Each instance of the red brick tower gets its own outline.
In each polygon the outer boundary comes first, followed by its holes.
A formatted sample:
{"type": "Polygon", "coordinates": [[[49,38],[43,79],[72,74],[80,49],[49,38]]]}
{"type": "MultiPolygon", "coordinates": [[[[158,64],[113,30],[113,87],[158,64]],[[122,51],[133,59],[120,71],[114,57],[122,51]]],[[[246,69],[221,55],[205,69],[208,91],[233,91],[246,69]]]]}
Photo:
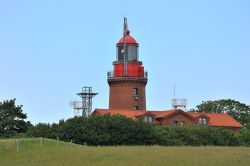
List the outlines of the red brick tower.
{"type": "Polygon", "coordinates": [[[114,70],[112,72],[108,72],[108,83],[110,88],[109,99],[109,109],[126,109],[133,110],[131,109],[142,110],[146,110],[146,98],[145,87],[147,83],[147,72],[144,72],[144,68],[141,61],[139,61],[139,57],[138,52],[139,45],[134,38],[130,36],[130,32],[127,27],[127,21],[124,17],[124,34],[123,36],[116,45],[117,50],[116,53],[116,59],[113,63],[114,70]]]}

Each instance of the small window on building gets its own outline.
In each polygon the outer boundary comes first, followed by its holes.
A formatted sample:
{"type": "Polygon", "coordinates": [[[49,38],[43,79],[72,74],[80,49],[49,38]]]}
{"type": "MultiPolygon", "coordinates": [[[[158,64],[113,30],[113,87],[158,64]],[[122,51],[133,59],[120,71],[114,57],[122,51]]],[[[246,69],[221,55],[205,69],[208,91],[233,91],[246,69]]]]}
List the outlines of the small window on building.
{"type": "Polygon", "coordinates": [[[138,88],[133,88],[133,96],[138,96],[139,93],[138,88]]]}
{"type": "Polygon", "coordinates": [[[180,121],[179,124],[180,126],[184,126],[185,124],[185,122],[184,121],[180,121]]]}
{"type": "Polygon", "coordinates": [[[153,121],[153,117],[149,116],[145,116],[144,118],[144,122],[148,123],[152,123],[153,121]]]}
{"type": "Polygon", "coordinates": [[[203,117],[202,117],[200,118],[199,119],[199,125],[203,126],[207,125],[207,118],[203,117]]]}
{"type": "Polygon", "coordinates": [[[139,110],[139,106],[134,106],[133,109],[135,110],[139,110]]]}
{"type": "Polygon", "coordinates": [[[178,121],[173,121],[172,125],[173,123],[173,126],[177,126],[178,125],[178,121]]]}

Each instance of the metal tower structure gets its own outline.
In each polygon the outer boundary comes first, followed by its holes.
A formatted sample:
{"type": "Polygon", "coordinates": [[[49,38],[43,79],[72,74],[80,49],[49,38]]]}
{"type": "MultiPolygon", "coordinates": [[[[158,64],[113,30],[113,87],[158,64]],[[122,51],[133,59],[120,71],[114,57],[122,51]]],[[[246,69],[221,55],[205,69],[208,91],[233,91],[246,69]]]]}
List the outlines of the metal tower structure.
{"type": "Polygon", "coordinates": [[[83,87],[82,90],[82,92],[76,94],[81,97],[82,101],[74,101],[70,102],[71,107],[75,108],[74,109],[74,116],[82,116],[86,117],[90,116],[90,114],[92,110],[92,98],[98,94],[99,93],[96,93],[92,92],[92,87],[83,87]]]}
{"type": "Polygon", "coordinates": [[[175,98],[171,99],[171,102],[173,109],[183,109],[181,110],[186,111],[187,101],[187,99],[181,98],[176,98],[175,93],[176,95],[175,87],[175,83],[174,86],[174,97],[175,98]]]}
{"type": "Polygon", "coordinates": [[[81,116],[82,114],[82,110],[81,112],[82,108],[82,102],[80,101],[72,101],[71,100],[70,105],[74,110],[74,116],[81,116]]]}
{"type": "Polygon", "coordinates": [[[76,94],[79,95],[82,99],[82,116],[87,116],[87,118],[90,114],[92,110],[92,98],[98,94],[99,93],[93,93],[92,91],[92,87],[83,87],[82,90],[82,92],[76,94]]]}
{"type": "Polygon", "coordinates": [[[177,98],[179,99],[175,98],[171,100],[172,105],[173,109],[183,109],[181,110],[186,111],[187,101],[187,99],[182,99],[184,98],[181,99],[177,98]]]}

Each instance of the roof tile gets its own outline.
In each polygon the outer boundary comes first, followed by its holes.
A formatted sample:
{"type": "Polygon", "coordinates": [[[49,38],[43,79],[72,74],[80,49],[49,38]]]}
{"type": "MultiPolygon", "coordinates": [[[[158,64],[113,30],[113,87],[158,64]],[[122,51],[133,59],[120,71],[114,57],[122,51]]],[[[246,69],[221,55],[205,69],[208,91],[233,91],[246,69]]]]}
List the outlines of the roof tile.
{"type": "MultiPolygon", "coordinates": [[[[111,109],[97,109],[92,113],[95,114],[102,115],[106,114],[115,115],[123,115],[129,118],[136,119],[137,116],[145,115],[145,114],[149,113],[154,115],[156,119],[157,118],[163,118],[168,116],[179,111],[182,112],[183,112],[183,111],[179,109],[173,110],[160,111],[156,111],[136,110],[127,110],[111,109]]],[[[186,113],[194,118],[198,118],[200,116],[205,116],[209,118],[209,124],[210,126],[223,127],[243,127],[242,125],[233,118],[227,114],[221,113],[223,114],[215,113],[201,113],[189,112],[185,112],[186,113]]]]}
{"type": "Polygon", "coordinates": [[[209,119],[209,124],[210,126],[223,127],[244,127],[241,124],[229,115],[225,113],[200,113],[190,112],[186,112],[190,115],[196,118],[197,117],[201,116],[199,115],[204,115],[208,117],[209,119]]]}

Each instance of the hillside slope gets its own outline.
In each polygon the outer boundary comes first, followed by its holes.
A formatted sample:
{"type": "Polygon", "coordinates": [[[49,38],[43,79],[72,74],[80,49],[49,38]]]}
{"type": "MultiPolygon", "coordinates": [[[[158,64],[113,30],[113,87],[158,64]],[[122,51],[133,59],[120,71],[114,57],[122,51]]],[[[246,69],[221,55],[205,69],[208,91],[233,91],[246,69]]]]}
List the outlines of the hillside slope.
{"type": "Polygon", "coordinates": [[[15,139],[4,140],[0,140],[0,166],[27,166],[31,165],[38,166],[61,166],[90,165],[104,166],[117,165],[139,165],[143,166],[148,165],[155,165],[159,166],[172,165],[190,166],[193,165],[206,166],[210,165],[227,166],[247,166],[250,162],[250,147],[173,147],[151,146],[127,146],[105,147],[95,147],[83,146],[70,143],[58,142],[56,140],[42,139],[36,138],[38,139],[19,139],[18,144],[18,150],[16,143],[17,143],[15,139]]]}

